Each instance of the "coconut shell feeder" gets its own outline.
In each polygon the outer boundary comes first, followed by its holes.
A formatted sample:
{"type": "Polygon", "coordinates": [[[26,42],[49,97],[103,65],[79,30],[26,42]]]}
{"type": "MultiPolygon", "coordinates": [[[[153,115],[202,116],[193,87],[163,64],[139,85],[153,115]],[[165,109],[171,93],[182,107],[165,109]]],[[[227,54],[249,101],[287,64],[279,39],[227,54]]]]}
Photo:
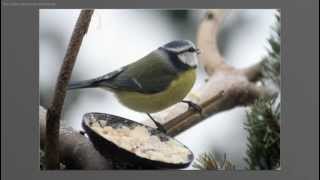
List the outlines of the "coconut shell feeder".
{"type": "Polygon", "coordinates": [[[82,125],[86,133],[94,146],[105,158],[110,159],[120,168],[133,169],[179,169],[188,167],[194,158],[193,153],[184,145],[180,142],[160,131],[156,129],[131,120],[108,114],[91,112],[93,113],[86,113],[83,117],[82,125]]]}

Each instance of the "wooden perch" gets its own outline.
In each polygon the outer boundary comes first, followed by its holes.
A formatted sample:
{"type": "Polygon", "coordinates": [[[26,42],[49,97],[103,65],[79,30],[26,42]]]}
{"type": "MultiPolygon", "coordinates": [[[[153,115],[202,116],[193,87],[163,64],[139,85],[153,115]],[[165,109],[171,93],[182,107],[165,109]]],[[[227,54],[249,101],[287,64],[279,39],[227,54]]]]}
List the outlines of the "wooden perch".
{"type": "MultiPolygon", "coordinates": [[[[93,170],[112,169],[112,163],[108,160],[103,157],[94,147],[88,138],[76,131],[69,127],[61,127],[60,129],[59,148],[60,160],[65,164],[67,169],[74,169],[93,170]]],[[[41,148],[44,148],[46,141],[46,115],[47,111],[41,106],[39,108],[39,114],[40,136],[40,144],[41,148]]]]}
{"type": "Polygon", "coordinates": [[[203,110],[203,116],[189,108],[185,104],[179,103],[158,114],[154,115],[154,118],[165,127],[169,135],[174,136],[202,121],[208,117],[216,113],[233,108],[237,106],[246,105],[253,102],[257,97],[262,96],[269,95],[269,93],[261,87],[257,86],[253,83],[260,78],[261,65],[259,64],[243,69],[237,69],[225,63],[218,49],[217,42],[217,35],[220,26],[223,20],[224,14],[223,10],[209,10],[199,26],[197,37],[197,45],[201,52],[199,59],[201,65],[203,65],[205,70],[209,76],[208,80],[205,85],[204,85],[194,92],[191,92],[186,98],[201,106],[203,110]]]}
{"type": "Polygon", "coordinates": [[[93,10],[82,10],[77,21],[70,40],[66,54],[64,58],[63,63],[61,67],[55,88],[53,99],[52,103],[48,110],[47,114],[46,123],[46,135],[47,139],[45,147],[46,165],[46,169],[60,169],[59,150],[59,140],[60,120],[61,114],[68,85],[77,56],[83,39],[88,29],[93,12],[93,10]]]}

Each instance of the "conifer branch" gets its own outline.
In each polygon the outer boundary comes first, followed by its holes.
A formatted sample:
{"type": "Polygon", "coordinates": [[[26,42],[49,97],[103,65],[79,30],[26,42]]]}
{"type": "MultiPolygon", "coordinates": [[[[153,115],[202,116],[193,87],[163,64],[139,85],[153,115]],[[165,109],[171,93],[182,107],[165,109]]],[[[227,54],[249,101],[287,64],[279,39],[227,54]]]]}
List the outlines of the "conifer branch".
{"type": "MultiPolygon", "coordinates": [[[[248,165],[250,170],[273,169],[280,169],[280,100],[277,99],[279,95],[275,95],[277,96],[258,98],[247,113],[247,122],[245,123],[246,129],[249,133],[248,138],[248,145],[247,156],[245,159],[248,165]]],[[[268,53],[268,56],[264,58],[262,65],[263,65],[262,72],[264,79],[269,79],[280,88],[280,16],[278,13],[276,16],[277,20],[275,28],[276,35],[271,37],[268,41],[271,47],[268,53]]]]}
{"type": "Polygon", "coordinates": [[[203,153],[196,159],[196,163],[195,161],[192,166],[195,168],[202,170],[236,170],[236,166],[232,164],[232,162],[228,160],[227,161],[227,157],[226,153],[224,156],[224,160],[221,162],[217,161],[214,154],[212,153],[203,153]]]}

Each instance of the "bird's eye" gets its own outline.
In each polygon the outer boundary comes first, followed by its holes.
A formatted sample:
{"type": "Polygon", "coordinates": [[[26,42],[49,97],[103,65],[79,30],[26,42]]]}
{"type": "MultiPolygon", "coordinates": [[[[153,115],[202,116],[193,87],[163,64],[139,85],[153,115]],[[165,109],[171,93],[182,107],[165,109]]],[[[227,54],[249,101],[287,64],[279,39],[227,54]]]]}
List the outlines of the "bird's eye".
{"type": "Polygon", "coordinates": [[[187,50],[190,52],[195,52],[197,50],[195,48],[191,47],[187,50]]]}
{"type": "Polygon", "coordinates": [[[200,54],[200,50],[197,48],[192,47],[190,48],[186,51],[193,52],[197,52],[195,53],[200,54]]]}

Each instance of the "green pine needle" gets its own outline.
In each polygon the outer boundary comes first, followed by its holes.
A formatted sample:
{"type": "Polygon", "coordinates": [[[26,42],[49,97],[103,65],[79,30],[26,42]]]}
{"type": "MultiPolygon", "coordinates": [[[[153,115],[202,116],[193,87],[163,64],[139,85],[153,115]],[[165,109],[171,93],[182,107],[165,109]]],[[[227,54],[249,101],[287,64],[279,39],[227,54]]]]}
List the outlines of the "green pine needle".
{"type": "MultiPolygon", "coordinates": [[[[280,165],[280,102],[277,102],[277,96],[272,97],[260,98],[251,106],[251,110],[247,112],[247,117],[248,121],[245,125],[248,132],[248,143],[247,158],[245,159],[250,169],[254,170],[259,169],[279,169],[280,165]]],[[[271,37],[268,41],[271,47],[268,52],[268,56],[264,58],[263,63],[263,68],[262,73],[265,79],[269,79],[280,88],[280,11],[276,16],[277,21],[274,27],[275,35],[271,37]]]]}
{"type": "Polygon", "coordinates": [[[194,161],[193,167],[202,170],[234,170],[236,169],[234,165],[230,162],[232,161],[227,160],[226,154],[225,154],[223,162],[221,162],[217,161],[213,153],[202,153],[197,159],[195,163],[194,161]]]}
{"type": "Polygon", "coordinates": [[[268,50],[268,54],[263,60],[263,65],[262,74],[265,79],[271,79],[279,88],[280,86],[280,57],[281,59],[280,52],[280,30],[281,32],[280,25],[280,16],[279,12],[276,16],[277,21],[275,26],[273,28],[275,32],[276,32],[274,36],[270,37],[268,40],[269,43],[271,48],[268,50]]]}
{"type": "Polygon", "coordinates": [[[248,120],[245,125],[247,130],[249,134],[248,139],[248,143],[247,158],[245,159],[248,164],[250,169],[254,170],[259,169],[277,169],[280,165],[280,107],[280,103],[275,102],[277,97],[270,97],[266,98],[261,98],[256,101],[247,114],[248,120]]]}

